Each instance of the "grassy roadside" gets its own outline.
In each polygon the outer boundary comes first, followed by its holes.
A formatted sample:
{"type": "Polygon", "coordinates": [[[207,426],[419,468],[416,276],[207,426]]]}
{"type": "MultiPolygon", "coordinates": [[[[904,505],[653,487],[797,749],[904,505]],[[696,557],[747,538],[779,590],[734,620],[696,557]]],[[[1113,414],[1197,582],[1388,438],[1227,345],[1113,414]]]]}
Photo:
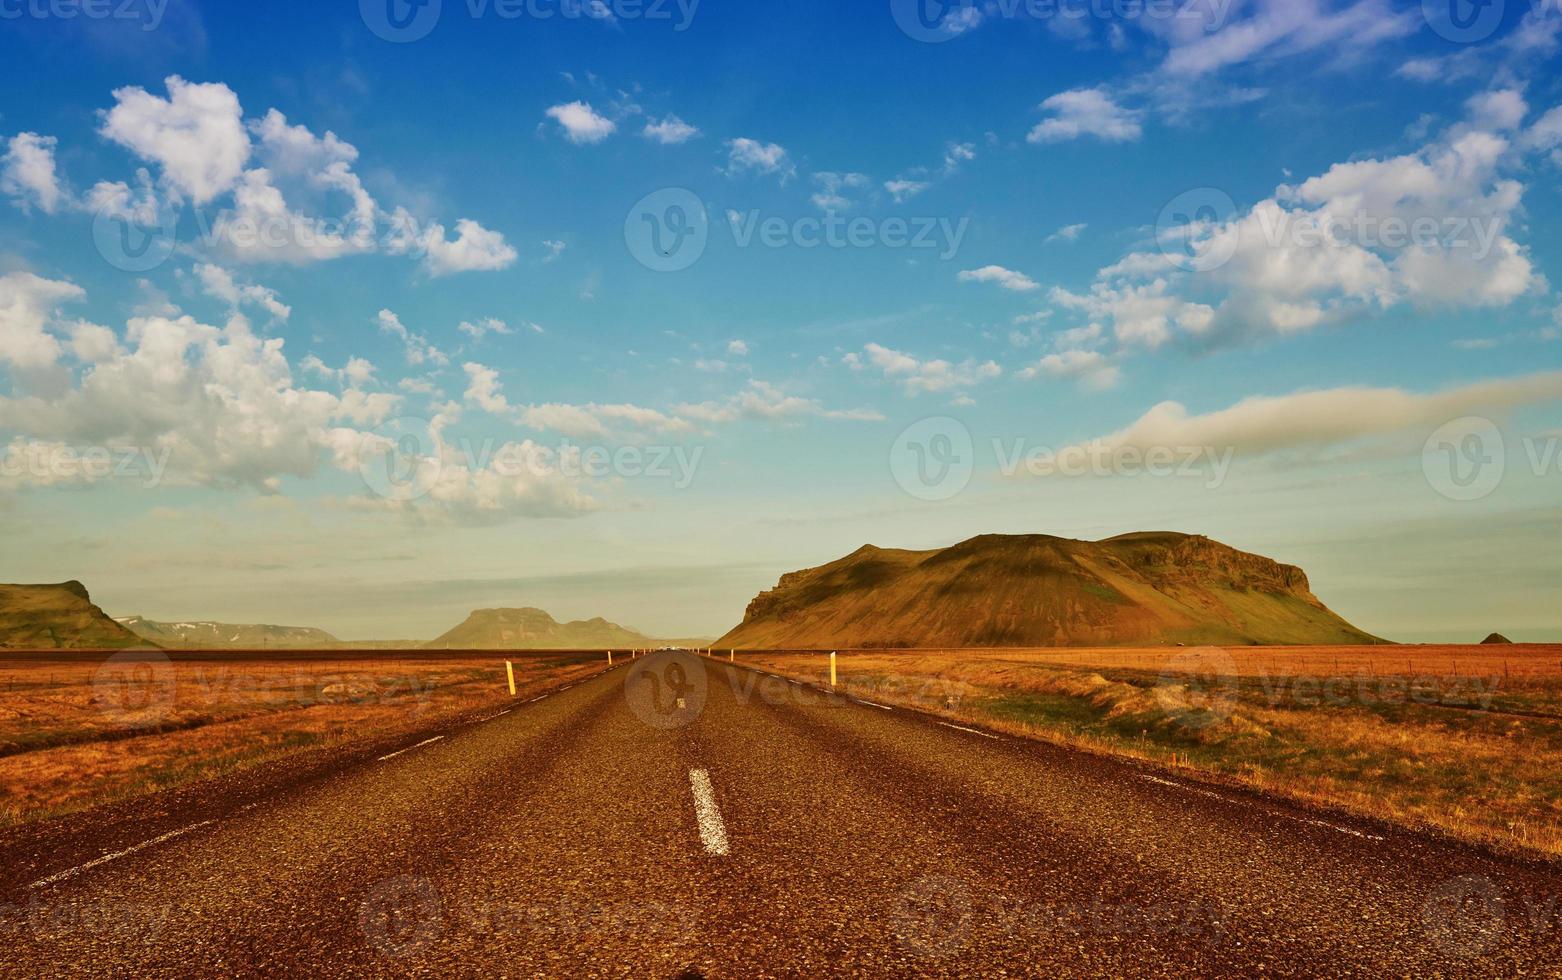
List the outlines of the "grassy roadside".
{"type": "MultiPolygon", "coordinates": [[[[888,652],[843,653],[838,661],[840,687],[860,697],[914,708],[1016,734],[1151,762],[1315,805],[1425,830],[1527,856],[1562,857],[1562,652],[1552,646],[1492,652],[1467,648],[1414,648],[1371,659],[1357,649],[1253,649],[888,652]]],[[[811,681],[828,679],[827,658],[818,654],[742,655],[750,665],[811,681]]]]}
{"type": "MultiPolygon", "coordinates": [[[[502,657],[420,659],[389,654],[382,659],[316,659],[279,661],[238,657],[208,660],[159,662],[103,672],[99,661],[39,663],[0,658],[0,827],[58,816],[261,765],[301,752],[421,730],[468,711],[510,702],[502,657]]],[[[519,656],[514,660],[518,699],[599,672],[605,665],[593,656],[519,656]]]]}

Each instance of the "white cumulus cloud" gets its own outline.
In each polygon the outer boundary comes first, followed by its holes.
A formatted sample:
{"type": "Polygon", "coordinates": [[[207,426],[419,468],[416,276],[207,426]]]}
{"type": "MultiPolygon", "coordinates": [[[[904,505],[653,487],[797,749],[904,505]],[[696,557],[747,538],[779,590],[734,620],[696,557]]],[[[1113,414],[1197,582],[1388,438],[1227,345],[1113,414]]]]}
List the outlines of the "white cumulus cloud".
{"type": "Polygon", "coordinates": [[[569,141],[578,145],[593,145],[603,142],[617,130],[617,124],[599,113],[588,103],[581,100],[553,106],[546,110],[546,115],[556,121],[569,141]]]}
{"type": "Polygon", "coordinates": [[[996,284],[1007,290],[1023,292],[1037,290],[1040,286],[1031,278],[1023,274],[998,265],[989,265],[978,269],[961,271],[957,277],[960,282],[975,282],[996,284]]]}
{"type": "Polygon", "coordinates": [[[1039,107],[1053,115],[1033,127],[1026,139],[1032,143],[1057,142],[1090,136],[1109,142],[1129,142],[1138,140],[1143,134],[1138,112],[1121,107],[1101,88],[1068,90],[1048,98],[1039,107]]]}
{"type": "Polygon", "coordinates": [[[24,131],[8,140],[6,152],[0,158],[0,191],[12,196],[23,209],[35,206],[47,214],[54,214],[65,200],[66,195],[56,170],[55,153],[57,142],[55,138],[24,131]]]}

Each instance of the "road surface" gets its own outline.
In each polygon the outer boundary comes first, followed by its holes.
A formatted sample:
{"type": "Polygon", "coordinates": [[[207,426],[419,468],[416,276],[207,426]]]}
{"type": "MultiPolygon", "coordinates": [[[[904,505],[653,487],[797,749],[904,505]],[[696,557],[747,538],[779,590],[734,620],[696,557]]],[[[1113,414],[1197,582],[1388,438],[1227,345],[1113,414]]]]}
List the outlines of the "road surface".
{"type": "Polygon", "coordinates": [[[1124,763],[947,724],[913,712],[866,704],[691,654],[655,654],[478,722],[438,731],[264,795],[104,832],[105,839],[29,843],[27,827],[0,838],[0,976],[281,976],[885,976],[1562,975],[1562,875],[1446,843],[1341,820],[1124,763]]]}

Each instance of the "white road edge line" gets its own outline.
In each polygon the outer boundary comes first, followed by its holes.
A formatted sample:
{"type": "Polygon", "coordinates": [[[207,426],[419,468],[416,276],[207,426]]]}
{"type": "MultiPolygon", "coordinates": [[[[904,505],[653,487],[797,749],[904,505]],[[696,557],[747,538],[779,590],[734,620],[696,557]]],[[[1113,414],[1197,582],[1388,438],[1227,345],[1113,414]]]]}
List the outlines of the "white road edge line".
{"type": "Polygon", "coordinates": [[[205,820],[189,826],[169,832],[152,839],[119,851],[103,855],[78,866],[55,874],[33,883],[29,887],[34,889],[48,886],[73,877],[81,873],[101,865],[182,836],[200,828],[215,823],[215,820],[205,820]]]}
{"type": "Polygon", "coordinates": [[[700,837],[707,853],[713,856],[725,856],[731,853],[724,823],[714,797],[713,789],[708,772],[702,769],[690,770],[690,779],[700,837]]]}
{"type": "Polygon", "coordinates": [[[1382,836],[1367,833],[1325,821],[1309,818],[1298,817],[1286,814],[1277,815],[1299,822],[1315,825],[1360,838],[1379,841],[1384,840],[1382,836]]]}
{"type": "Polygon", "coordinates": [[[889,706],[866,700],[854,698],[853,699],[856,703],[888,711],[892,711],[894,709],[889,706]]]}
{"type": "MultiPolygon", "coordinates": [[[[1360,831],[1326,821],[1269,810],[1264,810],[1272,815],[1280,818],[1321,827],[1368,840],[1384,840],[1384,837],[1360,831]]],[[[1153,783],[1181,789],[1237,805],[1251,808],[1253,804],[1217,793],[1148,774],[1141,774],[1141,778],[1153,783]]]]}
{"type": "Polygon", "coordinates": [[[433,743],[442,740],[445,736],[439,735],[416,744],[381,757],[376,761],[385,761],[396,757],[400,755],[413,750],[433,743]]]}
{"type": "Polygon", "coordinates": [[[999,736],[979,730],[941,721],[938,724],[957,730],[997,740],[999,736]]]}

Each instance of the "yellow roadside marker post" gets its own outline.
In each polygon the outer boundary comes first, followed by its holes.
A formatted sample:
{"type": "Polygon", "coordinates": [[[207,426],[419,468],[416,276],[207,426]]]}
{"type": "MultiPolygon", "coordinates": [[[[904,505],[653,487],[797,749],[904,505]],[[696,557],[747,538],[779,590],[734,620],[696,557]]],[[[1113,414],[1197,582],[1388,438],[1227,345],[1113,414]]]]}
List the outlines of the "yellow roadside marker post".
{"type": "Polygon", "coordinates": [[[729,662],[735,662],[735,650],[729,650],[729,662]]]}
{"type": "Polygon", "coordinates": [[[610,649],[607,653],[607,660],[610,667],[613,665],[613,657],[612,652],[610,649]]]}
{"type": "Polygon", "coordinates": [[[836,652],[832,651],[830,655],[830,684],[833,689],[837,684],[836,652]]]}
{"type": "Polygon", "coordinates": [[[506,661],[507,677],[508,681],[509,693],[513,698],[516,694],[516,688],[512,661],[506,661]]]}

